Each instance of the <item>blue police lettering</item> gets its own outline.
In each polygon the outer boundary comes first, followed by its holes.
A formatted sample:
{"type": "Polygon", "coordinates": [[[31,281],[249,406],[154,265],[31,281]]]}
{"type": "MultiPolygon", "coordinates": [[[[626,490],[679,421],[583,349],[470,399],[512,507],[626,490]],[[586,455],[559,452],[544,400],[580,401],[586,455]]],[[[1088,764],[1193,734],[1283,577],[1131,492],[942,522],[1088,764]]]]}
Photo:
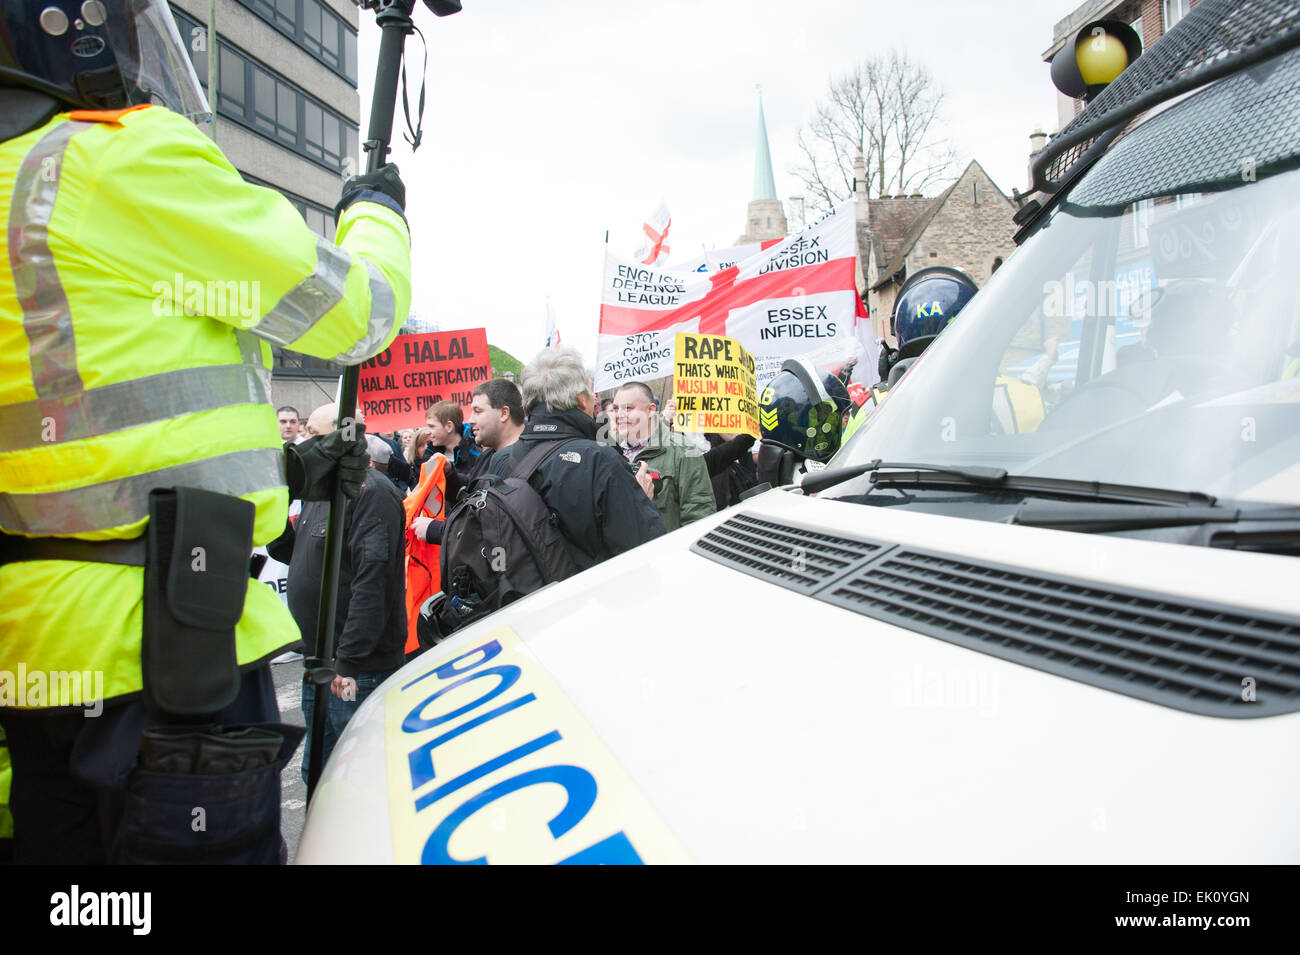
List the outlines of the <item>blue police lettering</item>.
{"type": "Polygon", "coordinates": [[[557,731],[552,731],[485,762],[448,782],[416,800],[414,809],[418,812],[451,793],[509,764],[561,740],[561,734],[557,731]]]}
{"type": "MultiPolygon", "coordinates": [[[[404,690],[431,676],[445,683],[408,711],[401,725],[403,732],[415,733],[441,726],[482,708],[516,684],[523,674],[519,665],[501,663],[485,666],[502,652],[500,642],[491,639],[405,684],[404,690]],[[494,677],[496,684],[473,701],[442,715],[428,715],[428,711],[442,695],[484,677],[494,677]]],[[[482,808],[511,793],[548,782],[563,786],[568,795],[565,806],[548,824],[553,838],[559,839],[583,821],[594,806],[599,788],[591,772],[576,766],[560,764],[524,771],[469,797],[445,814],[427,840],[422,853],[422,863],[488,864],[486,856],[465,860],[451,858],[447,843],[460,825],[482,808]]],[[[528,693],[478,713],[408,752],[408,764],[413,795],[437,779],[432,755],[441,745],[538,699],[533,692],[528,693]]],[[[507,766],[563,740],[560,731],[552,729],[443,782],[413,801],[417,813],[507,766]]],[[[560,860],[560,864],[644,864],[626,835],[620,831],[560,860]]]]}
{"type": "Polygon", "coordinates": [[[456,829],[471,816],[494,801],[519,790],[546,783],[559,784],[567,791],[566,805],[547,823],[553,838],[559,839],[581,822],[594,805],[597,794],[596,780],[587,770],[571,765],[559,765],[539,768],[525,772],[494,785],[466,801],[443,820],[426,841],[421,860],[423,864],[465,864],[486,865],[488,860],[483,856],[467,860],[456,859],[450,855],[448,844],[456,829]]]}
{"type": "Polygon", "coordinates": [[[432,761],[432,751],[444,743],[497,717],[535,700],[535,694],[529,693],[524,696],[499,706],[488,712],[472,719],[427,742],[408,754],[408,759],[412,790],[418,790],[436,777],[432,761]]]}
{"type": "Polygon", "coordinates": [[[442,688],[424,699],[409,712],[402,723],[402,729],[407,732],[417,732],[432,728],[473,710],[504,692],[516,683],[522,674],[518,666],[508,664],[488,668],[468,675],[442,688]],[[433,717],[426,717],[422,715],[427,707],[444,694],[462,685],[487,676],[498,676],[498,684],[472,703],[466,704],[448,713],[433,717]]]}
{"type": "Polygon", "coordinates": [[[624,832],[620,831],[557,863],[557,865],[644,865],[643,861],[624,832]]]}
{"type": "Polygon", "coordinates": [[[443,680],[448,679],[453,675],[466,672],[479,666],[497,656],[502,649],[498,641],[494,639],[459,656],[420,676],[399,688],[404,691],[424,679],[433,676],[443,680]],[[455,665],[478,653],[482,653],[484,657],[471,664],[459,668],[455,665]]]}

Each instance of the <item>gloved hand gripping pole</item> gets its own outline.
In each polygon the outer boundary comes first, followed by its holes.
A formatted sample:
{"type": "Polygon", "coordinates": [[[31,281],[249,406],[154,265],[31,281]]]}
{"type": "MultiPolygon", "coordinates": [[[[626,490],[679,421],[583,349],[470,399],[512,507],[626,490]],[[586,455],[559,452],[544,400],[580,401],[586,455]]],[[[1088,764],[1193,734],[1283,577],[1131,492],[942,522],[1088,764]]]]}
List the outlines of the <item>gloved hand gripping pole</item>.
{"type": "MultiPolygon", "coordinates": [[[[314,658],[305,669],[304,680],[313,684],[313,714],[310,736],[307,792],[310,801],[323,767],[323,750],[329,688],[334,677],[335,631],[338,584],[342,553],[345,498],[341,488],[335,488],[328,519],[314,658]]],[[[367,134],[365,142],[367,172],[376,172],[386,161],[390,144],[405,40],[416,29],[410,17],[416,0],[361,0],[362,9],[374,10],[382,33],[367,134]]],[[[355,417],[360,365],[350,365],[344,371],[338,410],[339,428],[352,427],[355,417]]],[[[434,14],[441,17],[461,11],[461,0],[424,0],[434,14]]]]}

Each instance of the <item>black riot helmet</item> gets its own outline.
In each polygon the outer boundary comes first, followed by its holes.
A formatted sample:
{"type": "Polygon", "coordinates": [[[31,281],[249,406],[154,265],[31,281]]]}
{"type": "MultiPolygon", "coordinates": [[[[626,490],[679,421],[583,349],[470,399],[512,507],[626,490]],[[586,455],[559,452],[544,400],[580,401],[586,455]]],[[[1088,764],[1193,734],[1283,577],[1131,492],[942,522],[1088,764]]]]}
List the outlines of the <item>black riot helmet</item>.
{"type": "Polygon", "coordinates": [[[73,108],[112,110],[148,103],[160,104],[198,123],[210,118],[210,109],[166,0],[0,0],[0,84],[34,89],[54,97],[73,108]]]}
{"type": "Polygon", "coordinates": [[[920,270],[909,276],[900,289],[895,303],[893,315],[898,342],[897,360],[918,356],[974,296],[978,290],[972,279],[959,269],[944,266],[932,266],[920,270]]]}
{"type": "Polygon", "coordinates": [[[801,460],[828,461],[840,447],[843,414],[854,406],[841,378],[820,369],[808,358],[786,359],[780,371],[762,391],[758,405],[763,447],[782,447],[794,453],[801,460]]]}

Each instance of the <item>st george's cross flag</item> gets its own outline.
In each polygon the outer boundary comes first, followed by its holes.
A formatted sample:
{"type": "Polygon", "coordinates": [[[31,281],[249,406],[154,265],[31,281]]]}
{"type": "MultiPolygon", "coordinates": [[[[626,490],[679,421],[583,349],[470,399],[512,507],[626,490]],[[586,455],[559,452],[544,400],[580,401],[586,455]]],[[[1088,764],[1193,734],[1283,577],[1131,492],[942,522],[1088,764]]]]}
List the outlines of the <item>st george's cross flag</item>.
{"type": "Polygon", "coordinates": [[[603,391],[630,381],[647,381],[672,375],[676,333],[726,335],[739,340],[755,359],[757,384],[760,390],[775,376],[785,358],[796,357],[840,337],[854,338],[856,318],[867,314],[855,285],[856,234],[854,202],[850,200],[809,223],[803,230],[714,274],[665,270],[620,259],[607,253],[597,343],[596,389],[603,391]]]}

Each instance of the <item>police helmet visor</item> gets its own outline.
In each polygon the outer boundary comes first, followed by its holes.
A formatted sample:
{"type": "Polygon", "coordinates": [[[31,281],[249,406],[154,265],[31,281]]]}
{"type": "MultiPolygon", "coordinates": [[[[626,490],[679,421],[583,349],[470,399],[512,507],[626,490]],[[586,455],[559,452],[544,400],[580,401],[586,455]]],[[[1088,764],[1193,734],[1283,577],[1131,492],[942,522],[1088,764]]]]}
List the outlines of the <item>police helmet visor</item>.
{"type": "Polygon", "coordinates": [[[828,460],[840,447],[842,410],[835,401],[823,399],[815,393],[811,395],[800,377],[788,370],[783,370],[760,392],[760,420],[763,442],[779,445],[794,451],[804,457],[821,461],[828,460]]]}
{"type": "Polygon", "coordinates": [[[166,0],[127,0],[128,16],[127,21],[134,34],[126,39],[138,51],[134,59],[125,58],[121,49],[115,50],[129,89],[133,84],[144,97],[136,102],[150,102],[164,106],[196,123],[207,122],[211,117],[211,110],[166,0]],[[135,76],[131,75],[131,67],[125,64],[134,64],[135,76]]]}
{"type": "Polygon", "coordinates": [[[39,89],[75,106],[96,109],[114,109],[146,103],[160,104],[196,122],[206,122],[211,116],[207,100],[165,0],[0,0],[0,82],[39,89]]]}

